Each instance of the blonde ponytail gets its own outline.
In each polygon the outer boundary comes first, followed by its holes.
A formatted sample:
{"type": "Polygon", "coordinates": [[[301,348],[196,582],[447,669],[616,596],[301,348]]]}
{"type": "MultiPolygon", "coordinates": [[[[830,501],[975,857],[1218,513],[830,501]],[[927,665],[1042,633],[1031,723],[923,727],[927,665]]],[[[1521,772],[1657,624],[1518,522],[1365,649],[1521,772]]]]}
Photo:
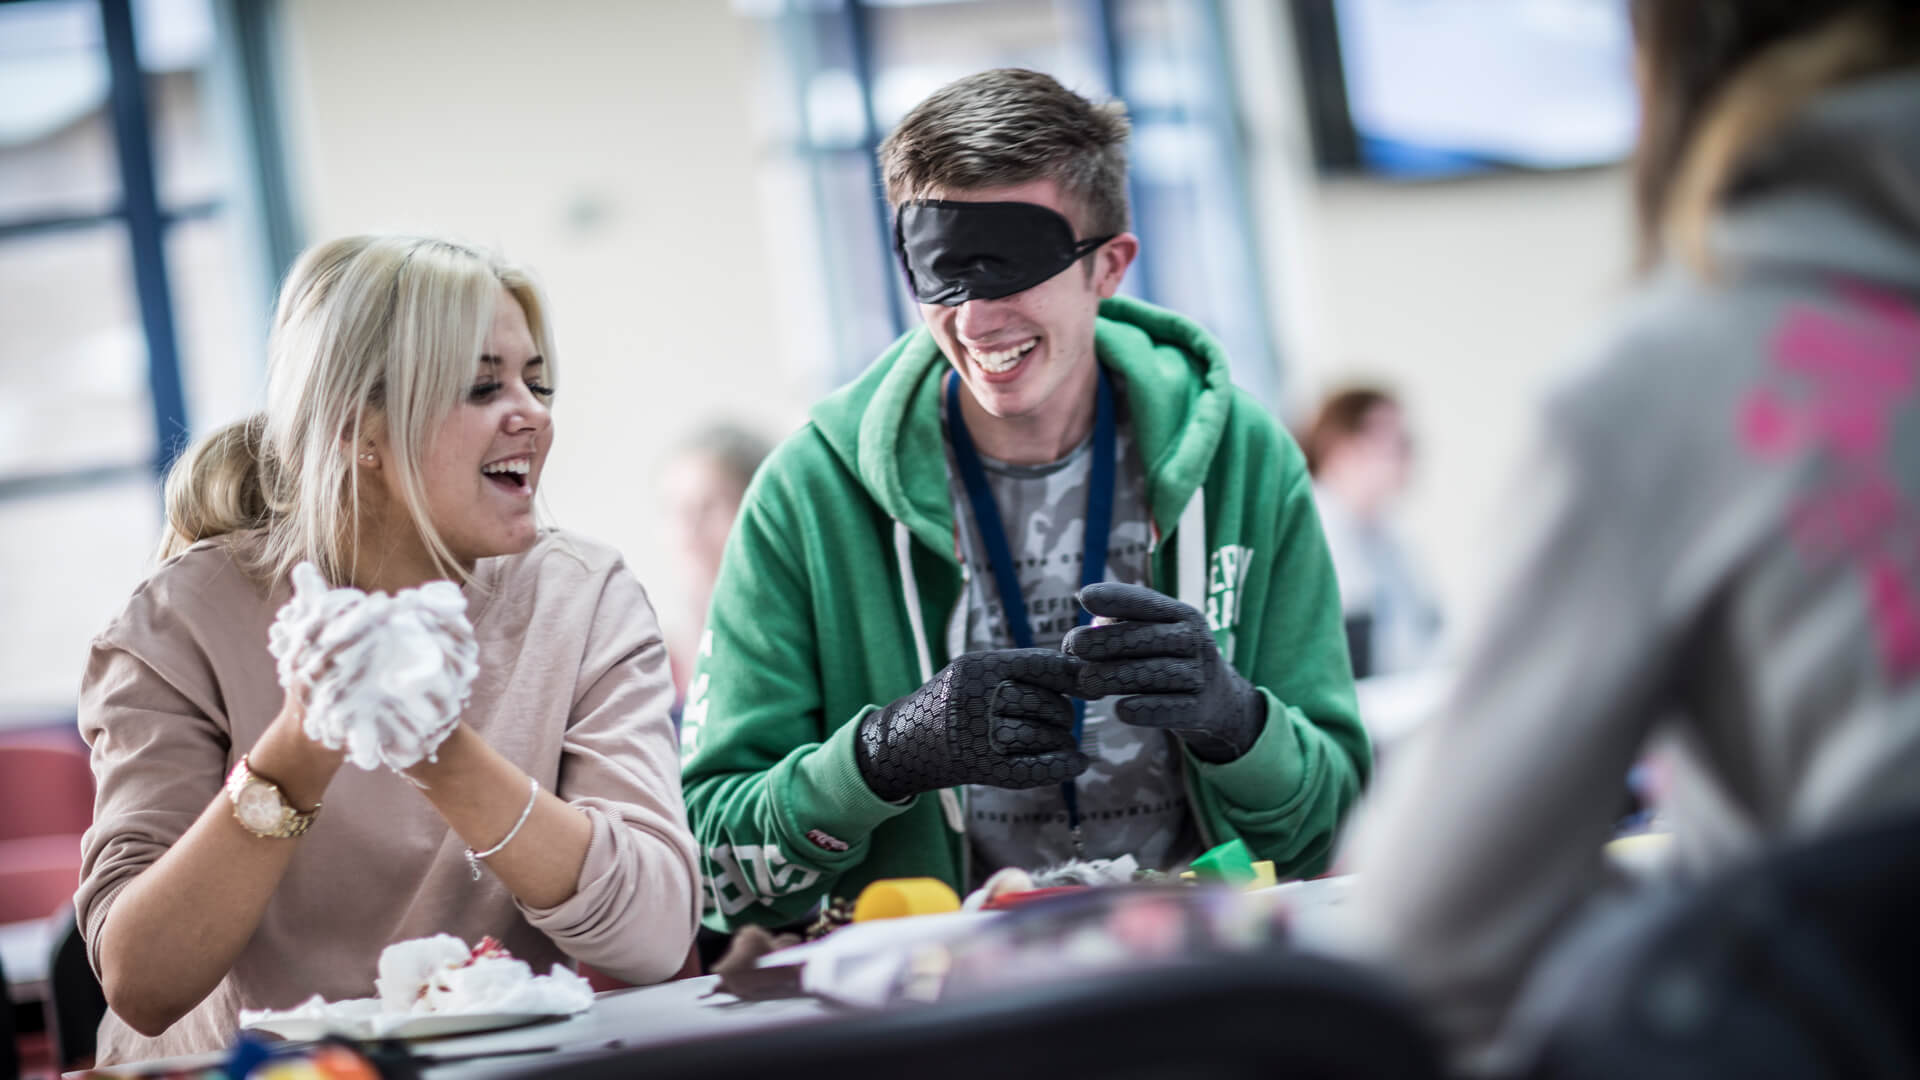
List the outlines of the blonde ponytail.
{"type": "Polygon", "coordinates": [[[157,558],[164,562],[199,541],[266,525],[270,518],[261,458],[262,440],[266,421],[263,413],[224,426],[197,441],[184,452],[169,471],[165,486],[166,525],[157,558]]]}
{"type": "Polygon", "coordinates": [[[1708,279],[1718,275],[1708,240],[1713,220],[1736,174],[1756,149],[1783,129],[1809,100],[1827,88],[1880,71],[1915,62],[1915,44],[1895,32],[1884,13],[1865,7],[1837,16],[1817,30],[1780,41],[1753,58],[1710,101],[1673,180],[1660,220],[1662,247],[1673,252],[1708,279]]]}

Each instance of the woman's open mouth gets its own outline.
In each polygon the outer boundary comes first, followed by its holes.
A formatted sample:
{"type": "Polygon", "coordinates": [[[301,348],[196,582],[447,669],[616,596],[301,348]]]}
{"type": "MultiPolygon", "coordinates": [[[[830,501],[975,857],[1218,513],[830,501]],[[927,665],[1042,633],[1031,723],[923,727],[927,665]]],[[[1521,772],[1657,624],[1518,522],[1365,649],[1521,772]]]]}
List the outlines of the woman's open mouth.
{"type": "Polygon", "coordinates": [[[524,496],[531,494],[530,477],[533,457],[528,455],[503,459],[484,465],[481,470],[488,480],[507,493],[524,496]]]}

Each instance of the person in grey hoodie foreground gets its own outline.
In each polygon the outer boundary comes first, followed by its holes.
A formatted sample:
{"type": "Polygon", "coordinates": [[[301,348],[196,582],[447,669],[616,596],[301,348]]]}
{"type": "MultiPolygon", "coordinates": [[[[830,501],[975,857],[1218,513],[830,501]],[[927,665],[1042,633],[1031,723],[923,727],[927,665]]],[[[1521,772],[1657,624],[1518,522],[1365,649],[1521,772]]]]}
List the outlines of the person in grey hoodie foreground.
{"type": "Polygon", "coordinates": [[[1671,737],[1676,848],[1684,867],[1703,871],[1782,838],[1816,835],[1920,802],[1920,9],[1898,0],[1633,0],[1645,108],[1636,180],[1648,276],[1592,359],[1546,406],[1530,467],[1527,514],[1511,523],[1507,583],[1470,651],[1446,714],[1395,767],[1348,847],[1363,945],[1406,978],[1469,1066],[1480,1062],[1532,961],[1604,881],[1602,852],[1625,773],[1652,736],[1671,737]]]}

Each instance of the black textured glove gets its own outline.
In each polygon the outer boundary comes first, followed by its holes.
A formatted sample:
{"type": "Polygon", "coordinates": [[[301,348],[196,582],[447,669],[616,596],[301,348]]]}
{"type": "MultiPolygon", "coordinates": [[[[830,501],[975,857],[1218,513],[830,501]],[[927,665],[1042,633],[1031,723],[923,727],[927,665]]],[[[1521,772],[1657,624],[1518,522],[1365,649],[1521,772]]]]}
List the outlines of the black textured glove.
{"type": "Polygon", "coordinates": [[[1129,724],[1173,730],[1202,760],[1219,763],[1235,760],[1247,751],[1261,734],[1266,720],[1265,697],[1222,658],[1203,615],[1189,605],[1143,586],[1106,582],[1086,586],[1079,594],[1081,604],[1092,614],[1117,621],[1075,628],[1064,639],[1063,651],[1083,662],[1076,695],[1087,699],[1131,694],[1115,704],[1115,716],[1129,724]]]}
{"type": "Polygon", "coordinates": [[[1018,790],[1063,782],[1081,773],[1090,762],[1073,741],[1073,710],[1065,695],[1075,689],[1077,663],[1058,651],[1038,648],[971,653],[956,658],[923,686],[863,720],[856,746],[857,767],[873,792],[892,802],[916,794],[970,783],[1018,790]]]}

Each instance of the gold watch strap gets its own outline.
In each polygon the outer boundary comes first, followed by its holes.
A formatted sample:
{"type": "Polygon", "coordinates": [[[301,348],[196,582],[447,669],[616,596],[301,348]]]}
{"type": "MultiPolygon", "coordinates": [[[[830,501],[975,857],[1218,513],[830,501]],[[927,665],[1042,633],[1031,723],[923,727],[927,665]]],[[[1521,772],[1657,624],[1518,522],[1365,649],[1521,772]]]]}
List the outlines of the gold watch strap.
{"type": "Polygon", "coordinates": [[[297,809],[287,797],[285,791],[277,782],[252,770],[248,756],[243,755],[228,776],[224,789],[237,821],[255,835],[270,838],[291,838],[300,836],[310,828],[322,807],[320,803],[305,811],[297,809]],[[264,831],[246,820],[241,814],[240,807],[241,792],[251,783],[271,788],[279,804],[280,820],[276,826],[264,831]]]}

